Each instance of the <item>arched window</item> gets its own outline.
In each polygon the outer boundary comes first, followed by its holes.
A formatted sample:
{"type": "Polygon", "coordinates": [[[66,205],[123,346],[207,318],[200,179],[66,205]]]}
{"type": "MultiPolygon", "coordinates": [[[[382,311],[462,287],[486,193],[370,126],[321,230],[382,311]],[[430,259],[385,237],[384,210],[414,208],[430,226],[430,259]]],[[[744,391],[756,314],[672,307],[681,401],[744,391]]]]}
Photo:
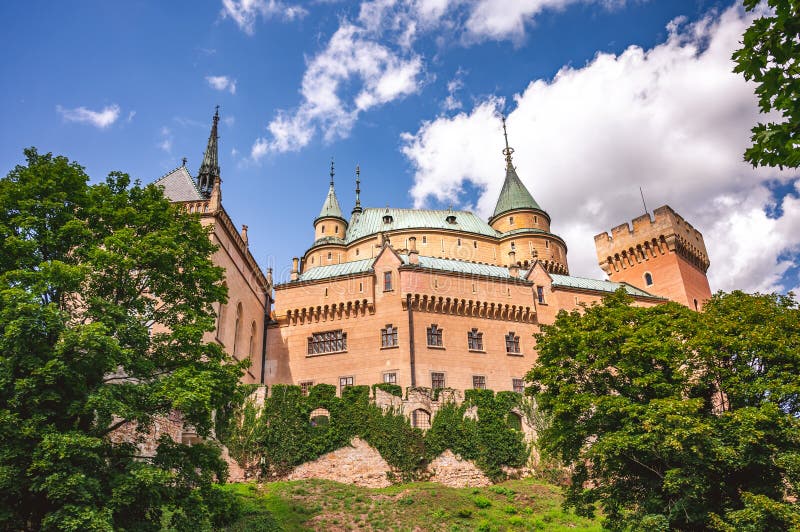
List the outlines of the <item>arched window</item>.
{"type": "Polygon", "coordinates": [[[321,230],[322,233],[325,233],[325,225],[322,225],[321,230]]]}
{"type": "MultiPolygon", "coordinates": [[[[223,330],[226,311],[226,305],[219,301],[218,314],[217,318],[216,337],[221,341],[223,337],[223,330]]],[[[227,285],[223,282],[223,286],[227,289],[227,285]]]]}
{"type": "Polygon", "coordinates": [[[252,365],[253,355],[254,357],[256,347],[255,344],[257,332],[257,326],[254,320],[251,325],[251,329],[250,333],[249,344],[248,356],[252,365]]]}
{"type": "Polygon", "coordinates": [[[421,409],[417,409],[412,412],[412,426],[417,428],[424,429],[429,429],[431,425],[431,414],[425,410],[421,409]]]}
{"type": "Polygon", "coordinates": [[[647,286],[651,286],[653,283],[653,278],[651,273],[650,272],[646,272],[644,275],[644,279],[645,283],[647,286]]]}
{"type": "Polygon", "coordinates": [[[240,331],[242,323],[242,304],[238,303],[236,311],[235,324],[234,338],[233,349],[233,355],[236,356],[238,352],[239,346],[240,335],[240,331]]]}
{"type": "Polygon", "coordinates": [[[330,421],[330,414],[328,410],[324,408],[317,408],[310,413],[310,422],[312,426],[328,425],[330,421]]]}
{"type": "Polygon", "coordinates": [[[515,412],[509,412],[507,419],[507,425],[512,428],[518,431],[522,431],[522,419],[520,415],[515,412]]]}

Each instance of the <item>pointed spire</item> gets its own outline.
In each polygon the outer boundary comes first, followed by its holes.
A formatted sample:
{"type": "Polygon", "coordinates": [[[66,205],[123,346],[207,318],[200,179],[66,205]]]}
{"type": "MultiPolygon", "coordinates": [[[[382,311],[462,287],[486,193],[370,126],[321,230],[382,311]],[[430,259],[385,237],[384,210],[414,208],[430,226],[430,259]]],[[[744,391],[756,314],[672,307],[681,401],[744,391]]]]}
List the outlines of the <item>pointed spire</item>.
{"type": "Polygon", "coordinates": [[[335,193],[334,180],[335,171],[333,158],[331,158],[330,175],[330,182],[328,194],[324,202],[318,218],[329,217],[336,217],[344,220],[344,218],[335,193]]]}
{"type": "Polygon", "coordinates": [[[197,182],[200,192],[207,197],[210,195],[215,179],[220,176],[220,171],[218,163],[218,135],[219,107],[217,104],[213,120],[210,135],[201,166],[198,172],[197,182]]]}
{"type": "Polygon", "coordinates": [[[364,212],[361,206],[360,197],[360,165],[356,165],[356,194],[355,205],[353,209],[352,214],[360,213],[364,212]]]}
{"type": "Polygon", "coordinates": [[[492,219],[506,212],[519,209],[535,209],[544,212],[527,189],[518,176],[512,162],[512,156],[514,149],[509,146],[505,116],[503,116],[502,121],[505,143],[505,147],[502,152],[505,157],[506,163],[506,175],[502,189],[498,199],[492,219]]]}

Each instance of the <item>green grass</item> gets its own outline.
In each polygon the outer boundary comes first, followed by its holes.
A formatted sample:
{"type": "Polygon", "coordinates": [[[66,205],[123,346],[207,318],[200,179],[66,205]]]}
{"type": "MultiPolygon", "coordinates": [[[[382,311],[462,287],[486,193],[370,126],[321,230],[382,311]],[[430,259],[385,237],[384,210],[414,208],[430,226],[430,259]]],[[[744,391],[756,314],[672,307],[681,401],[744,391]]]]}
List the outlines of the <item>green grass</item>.
{"type": "Polygon", "coordinates": [[[225,530],[232,531],[374,530],[405,531],[416,529],[442,531],[478,530],[495,531],[517,530],[558,531],[601,531],[599,519],[593,520],[583,518],[562,510],[560,488],[532,479],[509,481],[486,488],[451,488],[431,483],[402,484],[380,489],[371,489],[322,480],[267,483],[259,486],[252,484],[231,484],[226,488],[239,495],[244,507],[244,516],[225,530]]]}

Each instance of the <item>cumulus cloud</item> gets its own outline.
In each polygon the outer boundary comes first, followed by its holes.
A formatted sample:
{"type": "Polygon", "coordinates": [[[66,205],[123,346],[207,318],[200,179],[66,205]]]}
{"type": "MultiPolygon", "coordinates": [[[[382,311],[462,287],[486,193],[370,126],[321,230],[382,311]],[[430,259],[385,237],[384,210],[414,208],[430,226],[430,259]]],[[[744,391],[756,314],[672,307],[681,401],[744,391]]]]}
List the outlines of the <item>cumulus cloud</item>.
{"type": "Polygon", "coordinates": [[[223,76],[206,76],[206,80],[209,86],[214,89],[220,91],[227,91],[231,94],[236,94],[236,89],[237,81],[226,76],[222,75],[223,76]]]}
{"type": "Polygon", "coordinates": [[[299,5],[289,4],[276,0],[222,0],[222,16],[233,20],[241,30],[250,35],[254,33],[256,19],[260,16],[265,19],[276,17],[289,21],[302,18],[308,14],[307,10],[299,5]]]}
{"type": "MultiPolygon", "coordinates": [[[[731,56],[750,20],[738,8],[734,7],[687,25],[678,19],[669,26],[666,41],[647,51],[633,46],[618,55],[600,53],[583,68],[564,67],[551,81],[533,80],[514,100],[514,107],[507,120],[517,171],[540,204],[553,216],[553,230],[568,242],[570,270],[575,275],[601,276],[594,253],[593,235],[641,214],[640,185],[644,190],[650,208],[668,203],[704,233],[712,264],[709,274],[712,289],[785,290],[781,278],[800,249],[800,200],[791,195],[780,199],[782,209],[776,209],[766,180],[795,180],[798,174],[767,169],[754,170],[741,159],[749,140],[749,129],[760,119],[752,86],[732,72],[731,56]],[[768,216],[767,212],[781,212],[780,216],[768,216]]],[[[404,134],[402,151],[416,169],[411,194],[419,208],[433,199],[444,202],[459,201],[468,183],[480,191],[475,208],[483,217],[491,214],[504,177],[503,138],[498,114],[507,102],[490,97],[468,112],[424,122],[417,132],[404,134]]]]}
{"type": "Polygon", "coordinates": [[[454,111],[462,108],[463,106],[461,101],[456,97],[456,93],[464,87],[463,77],[465,73],[464,69],[459,68],[456,73],[453,79],[447,83],[447,87],[448,95],[442,103],[442,108],[446,111],[454,111]]]}
{"type": "Polygon", "coordinates": [[[362,26],[350,23],[343,23],[331,38],[323,50],[309,61],[301,84],[302,103],[294,111],[280,111],[267,127],[271,138],[258,138],[251,148],[251,157],[256,160],[271,151],[280,152],[300,149],[309,143],[318,131],[322,131],[324,138],[328,141],[346,136],[360,113],[416,92],[419,87],[422,64],[419,55],[398,53],[377,41],[377,36],[362,26]],[[354,85],[357,89],[346,94],[345,85],[349,91],[354,85]]]}
{"type": "Polygon", "coordinates": [[[60,105],[55,106],[57,111],[65,121],[72,122],[89,124],[101,129],[105,129],[112,125],[119,117],[121,109],[116,103],[103,108],[102,110],[98,111],[91,110],[83,106],[71,109],[64,108],[60,105]]]}

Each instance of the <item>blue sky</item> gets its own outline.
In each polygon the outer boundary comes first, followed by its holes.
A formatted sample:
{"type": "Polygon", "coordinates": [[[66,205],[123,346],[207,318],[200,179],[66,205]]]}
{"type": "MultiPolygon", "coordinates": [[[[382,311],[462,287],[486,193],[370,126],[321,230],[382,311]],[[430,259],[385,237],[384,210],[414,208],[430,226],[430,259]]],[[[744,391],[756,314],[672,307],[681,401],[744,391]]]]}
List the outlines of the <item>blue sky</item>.
{"type": "Polygon", "coordinates": [[[22,161],[22,148],[33,146],[78,160],[96,181],[112,170],[123,170],[147,183],[179,165],[184,155],[193,174],[199,165],[215,104],[221,106],[220,156],[224,205],[237,224],[248,223],[252,251],[263,267],[274,266],[280,280],[294,255],[301,255],[313,239],[312,223],[326,194],[330,156],[335,158],[338,197],[347,212],[352,206],[354,165],[362,165],[362,202],[368,206],[454,206],[489,215],[504,175],[498,112],[509,114],[509,133],[520,176],[553,219],[553,229],[567,240],[572,273],[602,278],[595,264],[592,235],[641,214],[638,186],[644,187],[650,209],[667,202],[704,233],[711,258],[711,289],[787,290],[799,287],[800,211],[796,172],[754,171],[740,161],[752,125],[758,118],[751,86],[730,72],[729,56],[749,19],[731,2],[692,0],[387,0],[298,2],[271,0],[212,0],[200,2],[5,2],[0,12],[9,23],[0,62],[5,81],[1,86],[0,168],[4,173],[22,161]]]}

